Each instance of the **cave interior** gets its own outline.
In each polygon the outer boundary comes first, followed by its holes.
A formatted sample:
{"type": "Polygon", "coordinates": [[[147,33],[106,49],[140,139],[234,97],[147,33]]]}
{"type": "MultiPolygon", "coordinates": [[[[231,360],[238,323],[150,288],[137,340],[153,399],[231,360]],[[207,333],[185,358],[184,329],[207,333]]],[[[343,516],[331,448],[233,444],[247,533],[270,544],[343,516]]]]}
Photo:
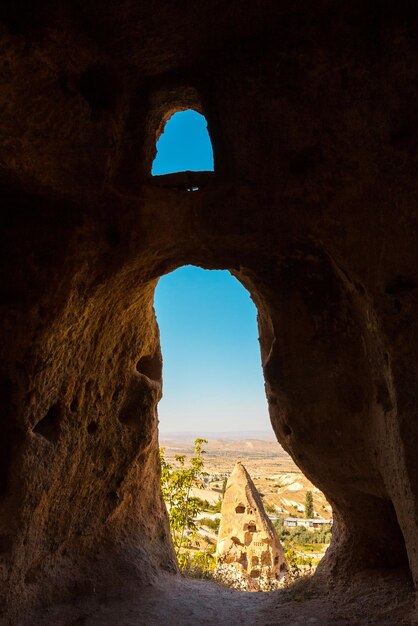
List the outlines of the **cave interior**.
{"type": "Polygon", "coordinates": [[[0,618],[7,624],[156,624],[167,618],[173,624],[225,623],[263,624],[298,614],[323,624],[413,624],[418,580],[418,315],[418,194],[416,173],[418,162],[418,81],[417,12],[413,2],[272,0],[169,2],[40,1],[4,0],[0,8],[1,126],[0,191],[3,227],[0,457],[0,618]],[[272,426],[281,444],[332,504],[335,521],[331,546],[313,578],[300,586],[304,602],[292,602],[292,592],[244,595],[179,576],[159,486],[157,405],[162,393],[162,357],[152,300],[159,277],[186,264],[229,271],[247,288],[257,307],[261,356],[272,426]],[[170,115],[190,108],[205,115],[214,152],[214,172],[183,172],[155,177],[150,173],[158,139],[170,115]]]}

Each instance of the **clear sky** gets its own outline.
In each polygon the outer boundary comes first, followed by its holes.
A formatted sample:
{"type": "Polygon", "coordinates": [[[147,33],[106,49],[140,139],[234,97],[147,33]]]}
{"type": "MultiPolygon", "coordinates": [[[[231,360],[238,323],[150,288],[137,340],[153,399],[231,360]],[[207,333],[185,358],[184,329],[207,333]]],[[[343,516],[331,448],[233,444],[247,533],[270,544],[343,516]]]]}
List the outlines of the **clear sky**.
{"type": "Polygon", "coordinates": [[[157,154],[152,167],[152,174],[157,175],[189,170],[194,171],[206,171],[213,170],[213,152],[207,129],[207,123],[205,117],[195,111],[189,110],[174,114],[167,122],[163,133],[157,143],[157,154]]]}
{"type": "Polygon", "coordinates": [[[256,309],[248,293],[240,283],[226,271],[210,271],[191,266],[186,266],[161,278],[156,290],[155,307],[160,330],[163,359],[163,397],[158,406],[161,432],[188,431],[226,431],[271,430],[264,389],[256,319],[256,309]]]}
{"type": "MultiPolygon", "coordinates": [[[[163,359],[163,397],[158,406],[161,432],[176,432],[271,431],[261,365],[256,318],[256,308],[244,287],[227,271],[210,271],[187,265],[161,278],[156,288],[155,309],[160,330],[163,359]]],[[[176,113],[166,124],[165,131],[157,144],[158,152],[153,167],[153,174],[186,170],[213,169],[213,155],[204,117],[193,111],[176,113]]]]}

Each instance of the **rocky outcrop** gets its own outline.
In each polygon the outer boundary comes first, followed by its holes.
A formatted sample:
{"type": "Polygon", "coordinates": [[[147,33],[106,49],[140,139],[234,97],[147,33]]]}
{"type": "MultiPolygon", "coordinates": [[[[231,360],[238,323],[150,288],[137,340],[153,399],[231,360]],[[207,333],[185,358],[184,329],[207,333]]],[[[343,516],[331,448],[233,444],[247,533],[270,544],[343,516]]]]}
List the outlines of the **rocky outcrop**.
{"type": "Polygon", "coordinates": [[[274,526],[265,512],[262,501],[252,480],[244,466],[239,461],[230,476],[227,483],[221,510],[221,521],[218,536],[216,553],[218,578],[225,574],[225,566],[232,566],[240,580],[238,585],[240,589],[255,590],[273,587],[272,582],[280,580],[287,573],[288,569],[283,549],[274,526]]]}

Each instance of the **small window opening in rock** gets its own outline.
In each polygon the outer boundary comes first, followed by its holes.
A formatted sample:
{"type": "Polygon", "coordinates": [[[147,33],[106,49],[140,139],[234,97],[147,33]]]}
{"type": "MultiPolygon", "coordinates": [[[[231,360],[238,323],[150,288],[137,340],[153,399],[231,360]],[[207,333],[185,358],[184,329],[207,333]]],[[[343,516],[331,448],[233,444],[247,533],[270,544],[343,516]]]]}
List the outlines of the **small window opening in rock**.
{"type": "MultiPolygon", "coordinates": [[[[212,145],[207,128],[207,123],[205,117],[192,109],[184,111],[176,112],[169,118],[157,143],[157,153],[152,166],[152,175],[164,175],[179,172],[186,172],[213,171],[214,166],[212,145]]],[[[199,191],[199,185],[188,185],[185,190],[192,191],[199,191]]]]}
{"type": "Polygon", "coordinates": [[[272,565],[271,564],[271,557],[269,552],[267,551],[268,552],[264,552],[261,557],[261,565],[268,566],[272,565]]]}
{"type": "MultiPolygon", "coordinates": [[[[196,457],[195,441],[199,438],[206,438],[200,458],[205,473],[197,474],[189,493],[201,503],[182,536],[175,524],[178,510],[168,507],[172,538],[181,567],[185,562],[184,573],[193,575],[194,567],[198,568],[197,541],[200,545],[199,551],[209,555],[204,565],[212,577],[215,566],[222,564],[238,568],[238,576],[253,568],[277,582],[281,560],[274,561],[274,557],[291,548],[292,542],[306,546],[305,557],[311,559],[311,544],[315,545],[315,564],[321,559],[331,538],[331,508],[323,495],[312,486],[277,441],[270,425],[265,395],[256,318],[257,312],[249,294],[237,280],[226,271],[207,270],[187,265],[162,277],[157,285],[154,304],[159,327],[163,365],[163,399],[158,403],[159,434],[164,463],[168,463],[173,481],[184,468],[177,455],[185,455],[184,466],[186,472],[191,466],[191,459],[196,457]],[[323,518],[324,525],[318,531],[305,527],[306,517],[323,518]],[[313,491],[313,515],[306,516],[305,496],[308,491],[313,491]],[[256,495],[248,495],[245,471],[251,477],[256,495]],[[181,536],[190,539],[191,543],[178,548],[181,536]],[[196,527],[198,538],[191,540],[191,529],[196,527]],[[236,483],[232,482],[235,469],[239,478],[236,483]],[[264,530],[273,527],[273,537],[264,530]],[[251,561],[253,556],[259,559],[258,564],[251,561]]],[[[168,494],[171,484],[167,472],[163,472],[163,493],[168,494]]],[[[145,374],[144,366],[151,364],[140,360],[136,368],[145,374]]],[[[253,580],[248,587],[239,588],[255,590],[253,580]]]]}
{"type": "Polygon", "coordinates": [[[240,557],[238,562],[241,564],[244,569],[247,569],[248,565],[248,560],[247,553],[245,552],[241,552],[240,557]]]}

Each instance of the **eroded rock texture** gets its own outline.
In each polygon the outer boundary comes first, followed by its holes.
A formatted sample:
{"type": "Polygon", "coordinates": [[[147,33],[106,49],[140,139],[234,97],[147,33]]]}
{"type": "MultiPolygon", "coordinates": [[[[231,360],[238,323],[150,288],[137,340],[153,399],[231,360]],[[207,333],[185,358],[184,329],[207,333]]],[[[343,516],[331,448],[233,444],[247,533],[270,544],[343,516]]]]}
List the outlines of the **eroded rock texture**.
{"type": "Polygon", "coordinates": [[[324,580],[331,575],[334,585],[368,569],[401,568],[418,583],[417,516],[418,463],[417,306],[418,301],[417,60],[415,3],[397,2],[259,0],[220,2],[98,2],[94,0],[27,3],[3,0],[0,9],[1,88],[0,147],[3,242],[0,450],[0,589],[3,618],[17,624],[37,605],[47,606],[82,595],[115,593],[132,580],[138,588],[163,570],[176,571],[164,507],[160,498],[156,406],[161,394],[161,356],[152,296],[159,276],[185,263],[230,270],[250,291],[258,307],[262,359],[273,427],[282,445],[334,505],[334,540],[321,567],[324,580]],[[193,106],[206,114],[215,154],[215,177],[197,193],[154,185],[149,175],[157,136],[172,111],[193,106]]]}
{"type": "Polygon", "coordinates": [[[257,591],[265,589],[273,589],[275,582],[281,579],[288,570],[285,555],[276,531],[265,511],[262,501],[252,480],[246,469],[241,463],[237,462],[228,480],[222,504],[221,517],[216,550],[217,568],[217,573],[220,579],[231,574],[237,588],[250,591],[257,591]]]}

